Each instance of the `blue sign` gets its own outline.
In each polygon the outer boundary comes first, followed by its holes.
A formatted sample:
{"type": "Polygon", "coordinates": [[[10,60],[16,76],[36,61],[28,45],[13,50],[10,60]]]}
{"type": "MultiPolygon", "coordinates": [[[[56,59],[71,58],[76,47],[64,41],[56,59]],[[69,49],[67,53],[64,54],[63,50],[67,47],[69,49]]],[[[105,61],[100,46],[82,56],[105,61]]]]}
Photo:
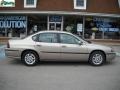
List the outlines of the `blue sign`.
{"type": "Polygon", "coordinates": [[[27,26],[27,21],[26,16],[0,16],[0,28],[26,28],[27,26]]]}
{"type": "Polygon", "coordinates": [[[50,16],[49,19],[50,22],[62,22],[62,16],[50,16]]]}
{"type": "Polygon", "coordinates": [[[106,18],[95,18],[92,20],[96,23],[96,27],[99,28],[99,31],[108,32],[118,32],[119,30],[119,28],[113,28],[112,23],[111,25],[112,21],[113,20],[106,18]]]}
{"type": "Polygon", "coordinates": [[[118,32],[120,29],[118,28],[99,28],[100,31],[109,32],[118,32]]]}

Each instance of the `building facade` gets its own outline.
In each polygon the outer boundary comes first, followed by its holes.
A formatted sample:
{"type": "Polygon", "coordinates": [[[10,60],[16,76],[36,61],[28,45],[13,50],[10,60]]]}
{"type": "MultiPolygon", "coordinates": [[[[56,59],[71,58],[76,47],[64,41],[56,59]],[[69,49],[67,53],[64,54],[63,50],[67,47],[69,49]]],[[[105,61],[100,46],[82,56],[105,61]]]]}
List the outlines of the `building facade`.
{"type": "Polygon", "coordinates": [[[32,33],[43,30],[55,30],[73,32],[71,33],[77,34],[86,39],[120,39],[120,0],[0,0],[0,37],[24,37],[32,33]]]}

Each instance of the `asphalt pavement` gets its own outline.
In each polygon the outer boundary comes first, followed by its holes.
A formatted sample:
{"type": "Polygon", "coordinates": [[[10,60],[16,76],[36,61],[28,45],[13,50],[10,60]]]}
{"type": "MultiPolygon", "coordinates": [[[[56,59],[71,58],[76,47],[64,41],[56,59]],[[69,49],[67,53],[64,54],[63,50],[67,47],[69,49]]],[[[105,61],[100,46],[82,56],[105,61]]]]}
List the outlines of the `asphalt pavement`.
{"type": "MultiPolygon", "coordinates": [[[[86,62],[43,62],[38,64],[37,66],[31,67],[26,66],[22,64],[20,60],[10,59],[3,57],[5,56],[0,54],[3,58],[2,60],[0,56],[0,90],[120,90],[120,57],[119,55],[111,62],[99,67],[95,67],[90,65],[86,62]]],[[[116,50],[114,51],[119,52],[120,50],[120,46],[111,46],[116,50]]],[[[4,49],[2,49],[3,51],[4,54],[4,49]]]]}

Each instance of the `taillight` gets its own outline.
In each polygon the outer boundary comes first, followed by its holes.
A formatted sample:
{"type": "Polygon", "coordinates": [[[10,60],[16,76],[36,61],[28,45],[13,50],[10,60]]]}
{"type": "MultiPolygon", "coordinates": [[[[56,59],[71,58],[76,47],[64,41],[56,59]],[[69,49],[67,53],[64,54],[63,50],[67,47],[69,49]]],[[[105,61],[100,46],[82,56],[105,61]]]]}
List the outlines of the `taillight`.
{"type": "Polygon", "coordinates": [[[7,42],[7,48],[10,48],[9,42],[7,42]]]}

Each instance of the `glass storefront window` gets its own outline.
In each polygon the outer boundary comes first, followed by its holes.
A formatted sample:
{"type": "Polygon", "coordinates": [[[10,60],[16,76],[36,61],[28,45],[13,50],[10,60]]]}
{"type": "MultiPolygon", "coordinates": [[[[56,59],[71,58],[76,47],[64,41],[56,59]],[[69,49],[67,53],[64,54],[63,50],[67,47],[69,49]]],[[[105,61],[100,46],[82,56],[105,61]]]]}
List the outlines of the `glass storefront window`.
{"type": "MultiPolygon", "coordinates": [[[[78,30],[77,26],[82,24],[83,22],[83,18],[79,16],[65,16],[64,19],[64,29],[62,30],[66,31],[76,34],[78,34],[78,31],[77,28],[78,30]]],[[[81,34],[82,36],[82,31],[81,34]]]]}
{"type": "Polygon", "coordinates": [[[26,33],[27,23],[27,17],[25,16],[0,16],[0,36],[5,37],[25,37],[26,33]]]}
{"type": "Polygon", "coordinates": [[[56,30],[61,31],[59,30],[67,31],[72,33],[77,34],[82,37],[86,39],[120,39],[120,19],[116,18],[112,18],[94,17],[85,17],[85,22],[83,22],[84,20],[84,18],[80,16],[68,16],[50,15],[51,16],[45,15],[37,15],[19,16],[11,15],[6,16],[4,15],[0,15],[0,37],[25,37],[27,35],[34,33],[38,31],[45,30],[56,30]]]}
{"type": "Polygon", "coordinates": [[[118,23],[119,23],[118,19],[114,18],[108,18],[94,17],[87,17],[85,21],[85,38],[94,39],[115,39],[120,38],[120,27],[118,23]]]}
{"type": "Polygon", "coordinates": [[[28,16],[28,28],[27,26],[28,30],[27,28],[27,34],[29,35],[42,30],[47,30],[47,14],[46,16],[44,15],[30,15],[32,16],[28,16]]]}
{"type": "Polygon", "coordinates": [[[50,26],[50,30],[55,30],[55,23],[50,23],[49,26],[50,26]]]}

